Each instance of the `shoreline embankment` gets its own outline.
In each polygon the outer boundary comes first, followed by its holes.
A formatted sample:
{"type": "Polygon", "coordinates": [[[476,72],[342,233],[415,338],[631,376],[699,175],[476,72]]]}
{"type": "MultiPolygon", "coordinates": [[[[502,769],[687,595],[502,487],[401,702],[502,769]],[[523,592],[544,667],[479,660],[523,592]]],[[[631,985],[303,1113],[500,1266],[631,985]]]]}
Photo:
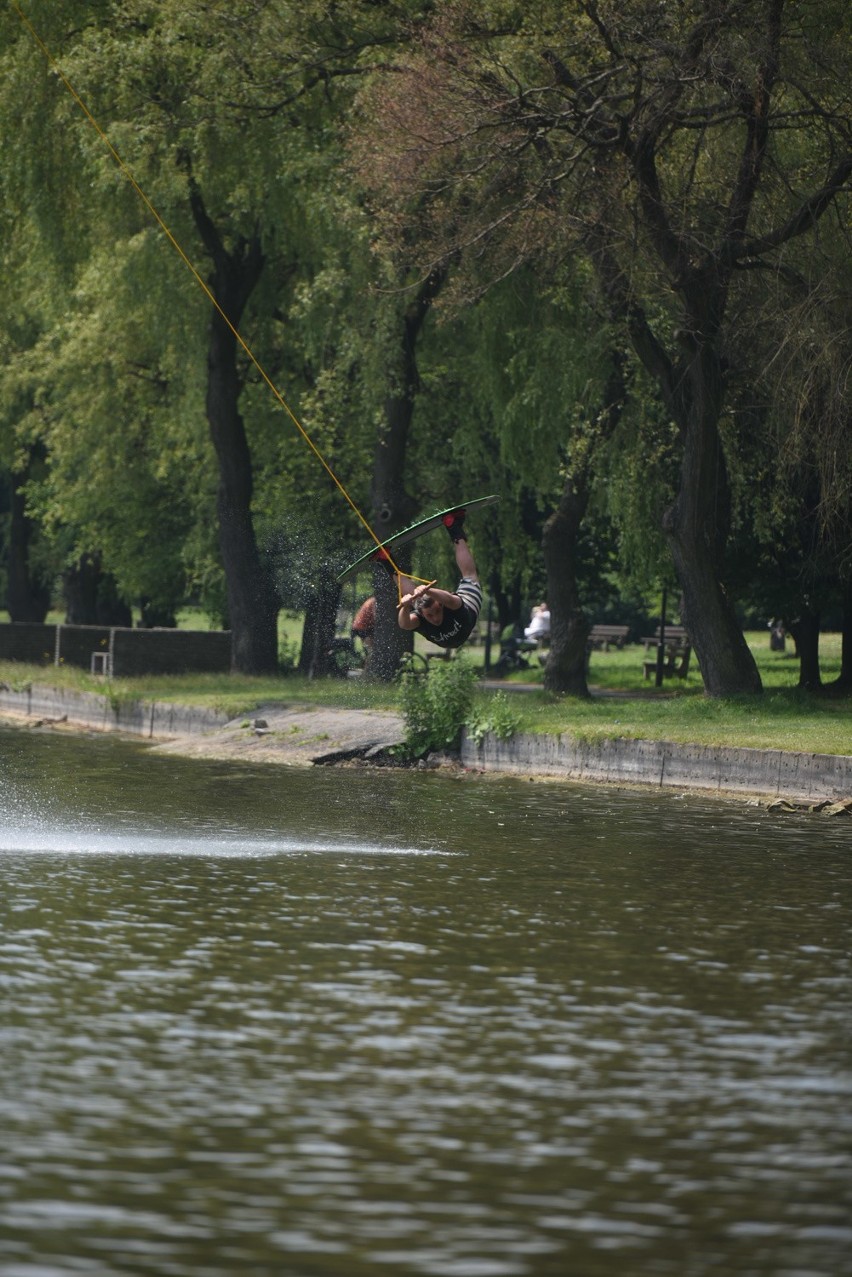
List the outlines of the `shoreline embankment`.
{"type": "MultiPolygon", "coordinates": [[[[148,740],[157,749],[188,756],[296,765],[310,765],[376,759],[405,737],[402,717],[392,712],[278,703],[261,706],[250,714],[231,720],[225,713],[167,702],[130,701],[92,693],[69,691],[47,685],[33,685],[22,691],[0,686],[0,717],[22,726],[117,732],[148,740]]],[[[586,742],[564,735],[519,734],[505,741],[488,734],[480,742],[464,739],[459,762],[468,770],[589,783],[666,788],[792,802],[799,805],[844,804],[852,809],[852,756],[681,744],[663,741],[622,739],[586,742]]]]}
{"type": "Polygon", "coordinates": [[[462,752],[462,764],[487,771],[527,774],[585,782],[684,789],[809,803],[836,803],[852,800],[852,756],[686,744],[652,740],[614,739],[585,743],[565,736],[519,735],[505,741],[486,736],[478,745],[466,740],[462,752]]]}

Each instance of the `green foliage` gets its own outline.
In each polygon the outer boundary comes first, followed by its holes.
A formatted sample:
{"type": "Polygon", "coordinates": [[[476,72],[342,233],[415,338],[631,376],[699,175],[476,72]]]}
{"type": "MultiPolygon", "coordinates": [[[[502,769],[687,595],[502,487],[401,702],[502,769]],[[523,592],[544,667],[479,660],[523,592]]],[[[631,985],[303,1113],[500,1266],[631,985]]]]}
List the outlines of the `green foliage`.
{"type": "Polygon", "coordinates": [[[288,673],[294,671],[298,664],[300,649],[300,644],[294,640],[289,639],[285,637],[279,642],[278,659],[278,664],[279,670],[283,673],[288,673]]]}
{"type": "Polygon", "coordinates": [[[618,548],[618,581],[624,593],[634,590],[646,593],[664,584],[674,586],[675,580],[671,559],[662,531],[663,514],[676,498],[678,433],[644,375],[637,370],[630,404],[599,462],[604,481],[595,492],[587,521],[591,524],[602,518],[613,525],[613,542],[618,548]]]}
{"type": "MultiPolygon", "coordinates": [[[[215,536],[215,470],[205,423],[205,346],[210,306],[126,179],[131,172],[203,278],[210,264],[189,211],[190,173],[227,248],[260,230],[267,265],[242,328],[274,380],[306,386],[320,448],[343,474],[368,469],[363,436],[372,423],[361,399],[327,393],[329,384],[361,389],[341,312],[358,313],[367,271],[352,268],[352,243],[367,262],[368,250],[349,190],[339,179],[338,97],[350,93],[348,75],[375,38],[386,40],[388,23],[367,4],[352,6],[343,27],[323,3],[257,5],[254,0],[212,4],[106,0],[83,7],[85,20],[54,23],[41,3],[31,6],[32,20],[127,166],[123,173],[19,23],[3,15],[12,37],[0,54],[0,126],[8,193],[30,216],[21,221],[0,207],[0,255],[7,281],[0,309],[0,462],[10,468],[34,440],[47,446],[48,471],[28,492],[28,511],[52,539],[55,571],[86,552],[96,553],[128,599],[198,597],[214,616],[224,612],[223,576],[215,536]],[[246,56],[245,31],[251,28],[251,56],[246,56]],[[309,280],[329,275],[314,293],[309,280]]],[[[342,542],[349,512],[265,384],[242,360],[245,389],[241,405],[253,458],[257,538],[274,557],[285,507],[309,503],[330,544],[342,542]]]]}
{"type": "Polygon", "coordinates": [[[458,660],[452,660],[429,672],[429,676],[404,675],[400,681],[400,706],[406,723],[406,739],[403,751],[409,758],[421,757],[431,750],[453,750],[458,748],[462,731],[468,719],[472,707],[477,675],[473,668],[458,660]]]}
{"type": "MultiPolygon", "coordinates": [[[[665,539],[676,548],[682,587],[696,612],[712,580],[721,615],[730,593],[717,579],[732,515],[727,470],[733,473],[734,518],[747,526],[754,493],[753,468],[741,464],[738,434],[749,421],[719,424],[737,377],[745,400],[766,368],[775,387],[780,384],[779,338],[795,333],[795,384],[782,397],[796,408],[786,440],[789,465],[818,468],[822,489],[815,500],[836,513],[830,533],[835,577],[849,571],[848,355],[802,335],[803,307],[792,308],[774,281],[802,283],[817,235],[836,238],[848,261],[848,229],[840,234],[848,188],[847,152],[849,9],[836,4],[662,4],[657,0],[572,6],[553,0],[520,9],[461,2],[439,9],[413,41],[409,57],[363,106],[373,123],[364,160],[388,242],[407,260],[457,259],[455,299],[479,300],[494,281],[526,319],[560,279],[566,263],[584,259],[599,281],[602,313],[622,326],[665,407],[665,416],[650,403],[633,413],[634,439],[621,435],[607,457],[594,458],[595,494],[620,534],[621,563],[639,589],[665,578],[668,549],[656,529],[678,497],[665,539]],[[776,314],[772,343],[753,341],[762,294],[772,288],[776,314]],[[415,231],[398,214],[400,196],[422,191],[424,213],[415,231]]],[[[585,331],[605,326],[590,305],[565,308],[561,331],[530,324],[529,342],[514,349],[511,314],[491,331],[501,459],[522,473],[542,505],[552,500],[554,482],[589,456],[580,371],[584,352],[594,381],[594,344],[585,331]]],[[[729,667],[701,635],[709,687],[753,688],[756,676],[748,652],[726,639],[729,667]]],[[[761,453],[770,478],[779,461],[766,433],[761,453]]],[[[836,291],[845,301],[839,325],[848,324],[848,287],[836,291]]],[[[815,499],[804,491],[797,503],[805,515],[815,499]]],[[[491,297],[479,313],[487,320],[497,314],[491,297]]]]}
{"type": "Polygon", "coordinates": [[[511,738],[518,730],[521,720],[516,708],[504,692],[496,692],[486,700],[481,700],[473,706],[465,724],[468,736],[478,744],[486,734],[491,734],[502,740],[511,738]]]}
{"type": "MultiPolygon", "coordinates": [[[[240,329],[360,508],[368,509],[375,451],[393,381],[404,313],[419,277],[383,250],[390,241],[421,251],[424,270],[438,260],[428,214],[447,200],[447,217],[432,229],[452,251],[453,271],[418,339],[417,405],[407,443],[405,485],[421,509],[441,507],[448,494],[501,493],[501,504],[471,527],[480,574],[512,598],[542,592],[541,529],[571,468],[589,466],[593,494],[579,550],[581,596],[598,620],[622,603],[627,585],[655,590],[670,568],[659,519],[677,490],[681,443],[649,375],[633,375],[622,425],[608,450],[596,449],[596,416],[612,346],[612,318],[602,303],[582,237],[608,225],[622,248],[631,297],[676,360],[683,336],[678,303],[627,203],[635,174],[614,158],[594,164],[592,127],[575,154],[570,125],[584,101],[565,86],[586,82],[626,119],[644,91],[650,104],[683,100],[658,148],[660,196],[696,261],[713,248],[730,204],[726,181],[739,162],[738,126],[725,89],[751,83],[761,6],[662,5],[655,0],[591,7],[489,0],[470,5],[275,0],[30,0],[25,11],[204,277],[210,266],[187,201],[190,172],[227,249],[259,230],[266,264],[240,329]],[[700,12],[714,22],[727,15],[690,75],[671,80],[670,61],[700,12]],[[380,225],[358,187],[370,167],[393,174],[388,227],[380,225]],[[466,178],[433,186],[418,203],[423,176],[442,171],[455,129],[466,178]],[[401,159],[372,123],[384,119],[410,135],[401,159]],[[360,132],[359,167],[346,161],[345,140],[360,132]],[[567,73],[554,75],[554,49],[567,73]]],[[[11,8],[0,9],[0,128],[4,157],[0,228],[0,467],[12,472],[36,443],[48,458],[27,492],[42,565],[53,576],[85,552],[96,552],[125,595],[168,602],[183,592],[224,620],[225,590],[216,533],[216,471],[204,421],[208,303],[11,8]]],[[[787,247],[776,271],[739,271],[727,311],[730,414],[720,429],[733,503],[731,586],[774,596],[837,578],[852,545],[848,415],[848,248],[840,215],[787,247]],[[815,508],[832,515],[817,564],[801,528],[802,487],[818,474],[815,508]]],[[[363,548],[363,529],[263,381],[241,357],[241,409],[253,460],[253,515],[258,542],[288,604],[305,605],[320,565],[336,570],[363,548]]],[[[784,10],[784,107],[772,115],[772,163],[760,185],[747,233],[759,236],[784,223],[822,179],[834,144],[835,69],[848,50],[848,5],[805,0],[784,10]]],[[[415,572],[453,581],[455,569],[446,537],[415,545],[415,572]]]]}

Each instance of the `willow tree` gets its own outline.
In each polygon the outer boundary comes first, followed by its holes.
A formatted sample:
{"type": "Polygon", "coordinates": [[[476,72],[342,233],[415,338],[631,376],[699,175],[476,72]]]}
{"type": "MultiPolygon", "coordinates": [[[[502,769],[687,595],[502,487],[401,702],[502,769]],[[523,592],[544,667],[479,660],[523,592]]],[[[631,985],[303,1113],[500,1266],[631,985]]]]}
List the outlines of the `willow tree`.
{"type": "MultiPolygon", "coordinates": [[[[588,696],[586,640],[590,626],[590,602],[598,591],[601,555],[589,556],[588,511],[605,473],[603,465],[607,444],[617,430],[625,408],[628,376],[625,358],[595,303],[595,289],[586,272],[572,271],[544,286],[530,269],[488,289],[473,311],[460,310],[445,340],[447,378],[457,400],[449,406],[456,430],[450,446],[459,454],[456,469],[461,476],[468,468],[488,476],[488,489],[502,493],[508,502],[487,521],[499,535],[490,552],[492,589],[500,583],[512,604],[501,623],[518,622],[520,606],[533,595],[547,596],[551,614],[551,642],[544,673],[546,690],[588,696]]],[[[485,546],[492,538],[482,529],[485,546]]]]}
{"type": "MultiPolygon", "coordinates": [[[[4,474],[6,492],[3,546],[6,587],[4,600],[13,621],[43,620],[51,600],[51,579],[61,564],[51,562],[31,499],[31,489],[44,474],[45,449],[41,433],[43,379],[37,349],[55,314],[54,300],[73,278],[72,262],[80,257],[79,237],[63,234],[52,197],[65,171],[63,148],[50,123],[56,96],[43,74],[43,60],[11,8],[0,10],[0,135],[4,156],[0,213],[0,261],[4,283],[0,304],[0,469],[4,474]]],[[[70,192],[67,208],[73,214],[75,196],[70,192]]]]}
{"type": "MultiPolygon", "coordinates": [[[[73,128],[72,154],[89,184],[89,207],[80,204],[81,225],[99,227],[100,284],[90,271],[85,303],[70,342],[84,356],[78,367],[79,399],[109,364],[122,390],[113,395],[114,422],[130,409],[141,426],[138,399],[127,388],[147,377],[161,389],[160,419],[180,418],[193,411],[206,415],[218,473],[216,516],[236,667],[248,673],[277,668],[277,596],[253,526],[254,475],[252,449],[239,403],[249,367],[235,331],[258,321],[250,309],[266,262],[278,266],[298,231],[305,196],[298,187],[306,130],[289,123],[283,130],[251,93],[257,87],[243,65],[246,28],[256,35],[255,72],[279,45],[290,6],[151,4],[132,0],[128,3],[84,7],[80,14],[42,13],[42,32],[51,52],[127,165],[122,176],[103,142],[53,76],[51,90],[64,104],[53,112],[67,140],[73,128]],[[132,246],[157,232],[126,178],[128,169],[191,261],[197,262],[213,306],[197,290],[192,311],[181,265],[164,238],[157,247],[164,260],[172,254],[172,298],[156,276],[136,272],[136,297],[116,319],[109,286],[111,271],[121,275],[132,246]],[[156,356],[176,324],[183,324],[185,366],[205,371],[182,397],[177,367],[169,377],[156,356]],[[112,307],[112,339],[99,354],[79,340],[80,329],[100,329],[112,307]],[[206,349],[203,335],[205,310],[208,318],[206,349]],[[198,379],[205,383],[199,403],[198,379]]],[[[163,475],[169,451],[182,457],[190,486],[207,493],[207,473],[172,434],[154,465],[163,475]]],[[[55,182],[45,182],[42,197],[60,226],[64,211],[55,182]]],[[[125,521],[141,534],[134,502],[125,505],[125,521]]],[[[151,561],[158,557],[153,539],[138,538],[151,561]]],[[[56,469],[53,510],[66,490],[56,469]]],[[[104,484],[100,493],[104,508],[111,504],[104,484]]],[[[124,446],[113,446],[115,458],[124,456],[124,446]]],[[[158,527],[167,535],[170,521],[162,519],[158,527]]],[[[78,195],[84,182],[70,183],[78,195]]],[[[40,79],[48,79],[43,58],[40,79]]]]}
{"type": "MultiPolygon", "coordinates": [[[[91,7],[76,23],[51,23],[51,42],[57,57],[176,238],[199,267],[209,292],[205,398],[207,423],[218,469],[217,519],[237,668],[248,672],[272,669],[276,663],[275,617],[278,606],[270,559],[258,536],[257,456],[270,439],[264,415],[261,428],[244,418],[245,390],[258,375],[236,333],[244,332],[249,345],[282,360],[280,365],[310,394],[310,379],[299,366],[300,337],[287,320],[298,284],[323,266],[323,234],[342,235],[330,222],[341,175],[337,140],[352,82],[372,67],[377,51],[399,37],[400,23],[414,11],[354,2],[345,11],[319,0],[297,5],[286,0],[197,3],[128,0],[91,7]]],[[[102,210],[116,197],[119,179],[94,132],[83,145],[102,210]]],[[[159,317],[140,300],[154,330],[159,317]]],[[[197,324],[191,324],[191,344],[195,355],[197,324]]],[[[391,412],[395,390],[386,395],[391,412]]],[[[303,445],[291,435],[294,450],[303,445]]]]}
{"type": "Polygon", "coordinates": [[[412,49],[406,73],[390,77],[373,99],[372,144],[374,184],[395,231],[398,191],[423,190],[431,205],[418,253],[425,272],[450,256],[479,259],[488,253],[494,275],[510,273],[523,261],[549,272],[558,259],[580,253],[594,265],[602,292],[665,403],[680,440],[680,488],[662,520],[684,599],[684,614],[710,695],[758,691],[761,683],[722,577],[729,499],[728,468],[721,423],[741,313],[752,304],[749,278],[776,267],[787,244],[814,233],[827,212],[845,198],[852,169],[848,124],[848,7],[809,0],[691,0],[676,6],[641,0],[616,4],[582,0],[570,6],[547,0],[521,14],[512,4],[456,4],[442,10],[412,49]]]}

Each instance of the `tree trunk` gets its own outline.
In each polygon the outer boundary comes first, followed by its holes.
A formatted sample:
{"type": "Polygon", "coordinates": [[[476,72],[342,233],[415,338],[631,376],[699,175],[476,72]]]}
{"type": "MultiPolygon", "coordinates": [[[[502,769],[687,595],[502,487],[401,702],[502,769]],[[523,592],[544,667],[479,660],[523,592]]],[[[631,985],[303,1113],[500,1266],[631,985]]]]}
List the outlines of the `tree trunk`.
{"type": "Polygon", "coordinates": [[[496,573],[490,578],[489,585],[490,593],[497,610],[496,622],[499,636],[503,634],[506,628],[517,623],[520,614],[521,602],[521,593],[520,582],[517,577],[512,581],[509,592],[504,588],[496,573]]]}
{"type": "Polygon", "coordinates": [[[149,598],[141,598],[140,603],[140,628],[148,629],[155,628],[177,628],[177,621],[174,611],[171,607],[153,604],[149,598]]]}
{"type": "Polygon", "coordinates": [[[681,285],[687,300],[681,340],[689,352],[674,365],[653,331],[642,309],[635,304],[609,238],[598,231],[588,244],[613,317],[624,321],[637,357],[658,384],[663,401],[680,429],[683,448],[678,496],[663,518],[663,529],[667,537],[684,600],[684,617],[709,696],[761,692],[759,672],[720,581],[719,566],[727,528],[728,489],[718,424],[723,402],[724,380],[714,343],[724,302],[724,288],[698,276],[688,285],[681,285]]]}
{"type": "MultiPolygon", "coordinates": [[[[381,539],[411,522],[418,507],[404,487],[405,458],[414,408],[414,345],[406,340],[403,345],[402,362],[408,373],[408,392],[389,395],[385,403],[384,424],[375,446],[372,491],[373,528],[381,539]]],[[[387,683],[395,677],[403,654],[413,648],[413,635],[401,629],[397,623],[397,591],[395,582],[383,566],[375,566],[373,592],[376,598],[376,619],[369,677],[387,683]]],[[[394,561],[403,570],[410,568],[411,552],[407,547],[394,553],[394,561]]]]}
{"type": "Polygon", "coordinates": [[[790,625],[789,629],[794,638],[800,665],[798,687],[811,691],[819,691],[822,687],[819,659],[820,614],[805,605],[799,615],[790,625]]]}
{"type": "Polygon", "coordinates": [[[577,542],[579,531],[588,503],[588,491],[585,483],[575,484],[569,476],[566,480],[558,506],[545,523],[542,540],[547,579],[548,602],[551,614],[551,642],[545,666],[544,686],[547,691],[589,697],[586,673],[589,624],[581,606],[576,574],[577,542]]]}
{"type": "Polygon", "coordinates": [[[119,598],[113,577],[101,571],[99,556],[84,555],[75,565],[64,572],[62,577],[66,611],[66,623],[80,625],[105,625],[129,628],[132,624],[132,610],[119,598]]]}
{"type": "Polygon", "coordinates": [[[678,495],[672,507],[665,513],[663,525],[670,546],[683,598],[682,616],[700,666],[707,694],[715,697],[760,693],[762,686],[758,670],[733,609],[720,580],[719,565],[727,527],[728,488],[718,424],[723,398],[723,379],[716,352],[709,340],[698,343],[683,372],[685,381],[682,418],[683,452],[678,495]]]}
{"type": "Polygon", "coordinates": [[[35,527],[27,512],[24,487],[31,476],[31,466],[40,460],[37,449],[31,449],[26,468],[11,475],[9,542],[7,562],[7,588],[6,605],[12,622],[44,622],[51,601],[49,588],[30,569],[30,549],[35,527]]]}
{"type": "Polygon", "coordinates": [[[341,596],[341,587],[332,573],[320,568],[314,596],[306,608],[301,650],[298,666],[299,672],[311,679],[328,676],[334,665],[331,653],[336,627],[336,618],[341,596]]]}
{"type": "Polygon", "coordinates": [[[264,261],[258,234],[247,240],[239,238],[233,250],[226,249],[217,229],[207,214],[197,183],[189,176],[190,205],[197,228],[213,264],[209,284],[219,306],[212,311],[209,337],[206,408],[210,435],[218,461],[219,479],[217,502],[220,547],[226,583],[229,623],[232,634],[232,669],[245,674],[264,674],[277,672],[277,616],[279,603],[270,575],[259,555],[252,518],[253,467],[244,425],[238,406],[242,386],[237,364],[237,339],[234,331],[263,270],[264,261]]]}
{"type": "MultiPolygon", "coordinates": [[[[373,460],[372,503],[373,527],[380,539],[411,522],[417,510],[417,504],[405,489],[405,465],[416,396],[419,386],[416,358],[416,343],[429,310],[446,277],[446,270],[435,270],[423,283],[403,315],[400,342],[388,372],[389,390],[385,401],[383,425],[377,437],[373,460]]],[[[369,676],[380,681],[391,681],[397,672],[402,655],[413,647],[413,635],[399,628],[396,618],[397,590],[386,569],[378,567],[374,573],[374,591],[376,598],[376,624],[369,676]]],[[[401,557],[394,556],[399,567],[404,570],[410,566],[410,550],[401,557]]]]}
{"type": "MultiPolygon", "coordinates": [[[[220,546],[226,583],[229,623],[232,634],[232,665],[236,671],[247,674],[275,673],[277,667],[277,620],[278,602],[268,573],[261,562],[254,531],[251,508],[253,485],[252,463],[243,421],[238,409],[240,386],[236,363],[236,339],[219,313],[213,311],[208,354],[207,414],[210,432],[219,464],[217,507],[220,546]]],[[[229,292],[220,285],[215,292],[231,317],[223,297],[229,292]]]]}
{"type": "Polygon", "coordinates": [[[62,586],[65,605],[65,623],[71,625],[96,625],[97,569],[87,555],[62,573],[62,586]]]}
{"type": "Polygon", "coordinates": [[[587,425],[586,447],[583,461],[576,463],[566,478],[558,506],[545,524],[542,541],[547,578],[548,601],[551,614],[551,643],[545,667],[544,687],[549,691],[589,697],[587,678],[589,622],[582,608],[577,580],[577,542],[589,502],[590,472],[595,449],[611,438],[622,416],[626,395],[626,359],[621,349],[613,348],[610,354],[610,370],[604,390],[601,409],[587,425]]]}
{"type": "Polygon", "coordinates": [[[829,685],[831,691],[840,694],[845,694],[852,690],[852,576],[845,584],[843,599],[841,649],[841,667],[839,677],[829,685]]]}
{"type": "MultiPolygon", "coordinates": [[[[395,581],[384,568],[378,567],[374,570],[374,594],[376,598],[376,621],[369,673],[370,678],[390,683],[398,672],[400,661],[404,653],[413,650],[414,632],[402,630],[397,622],[397,608],[398,596],[395,581]]],[[[410,550],[401,560],[397,557],[398,564],[403,570],[410,564],[410,550]]]]}

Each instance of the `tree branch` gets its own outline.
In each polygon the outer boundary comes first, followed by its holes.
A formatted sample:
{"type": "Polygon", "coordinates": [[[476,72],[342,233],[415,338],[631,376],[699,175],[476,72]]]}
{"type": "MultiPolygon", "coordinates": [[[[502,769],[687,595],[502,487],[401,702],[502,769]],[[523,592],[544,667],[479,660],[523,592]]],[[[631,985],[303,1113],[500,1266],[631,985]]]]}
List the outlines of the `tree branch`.
{"type": "Polygon", "coordinates": [[[781,33],[781,16],[784,0],[772,0],[768,17],[768,52],[763,64],[757,71],[754,92],[744,103],[746,116],[746,135],[738,174],[731,193],[724,241],[741,239],[744,234],[764,162],[769,132],[769,112],[772,90],[778,74],[781,33]]]}
{"type": "Polygon", "coordinates": [[[627,277],[621,267],[613,250],[607,233],[600,224],[587,229],[584,239],[613,318],[625,323],[635,352],[644,366],[660,385],[665,402],[675,421],[679,424],[682,416],[677,396],[675,370],[671,360],[650,326],[645,311],[632,298],[627,277]]]}
{"type": "Polygon", "coordinates": [[[852,177],[852,155],[847,155],[839,163],[827,182],[816,192],[805,201],[788,221],[765,236],[729,244],[725,252],[725,260],[732,264],[739,264],[743,258],[754,257],[775,248],[808,231],[814,226],[852,177]]]}

